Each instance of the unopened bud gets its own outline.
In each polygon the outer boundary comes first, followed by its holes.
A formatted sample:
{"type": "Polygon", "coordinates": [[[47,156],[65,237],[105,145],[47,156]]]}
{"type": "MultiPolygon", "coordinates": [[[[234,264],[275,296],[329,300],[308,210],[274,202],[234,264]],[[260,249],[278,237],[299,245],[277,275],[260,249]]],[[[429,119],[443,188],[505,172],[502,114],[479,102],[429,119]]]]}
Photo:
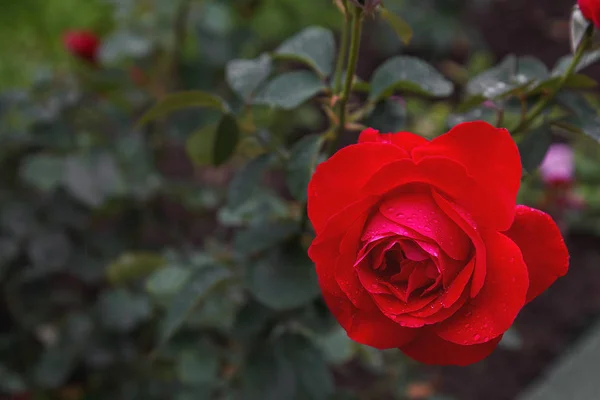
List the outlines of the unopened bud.
{"type": "Polygon", "coordinates": [[[366,14],[372,14],[381,4],[382,0],[351,0],[351,2],[355,4],[357,6],[363,9],[366,14]]]}

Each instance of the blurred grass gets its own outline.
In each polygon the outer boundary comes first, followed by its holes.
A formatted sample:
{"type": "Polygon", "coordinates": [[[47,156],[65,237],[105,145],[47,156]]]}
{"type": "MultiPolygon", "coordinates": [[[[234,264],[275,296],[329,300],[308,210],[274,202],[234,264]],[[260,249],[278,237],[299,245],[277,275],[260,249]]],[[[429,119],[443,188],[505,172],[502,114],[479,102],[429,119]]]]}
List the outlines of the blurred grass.
{"type": "Polygon", "coordinates": [[[103,0],[4,0],[0,9],[0,91],[8,88],[27,85],[38,68],[48,65],[59,66],[67,62],[68,56],[62,45],[62,33],[67,30],[74,29],[88,29],[100,33],[104,32],[111,23],[111,9],[103,0]]]}

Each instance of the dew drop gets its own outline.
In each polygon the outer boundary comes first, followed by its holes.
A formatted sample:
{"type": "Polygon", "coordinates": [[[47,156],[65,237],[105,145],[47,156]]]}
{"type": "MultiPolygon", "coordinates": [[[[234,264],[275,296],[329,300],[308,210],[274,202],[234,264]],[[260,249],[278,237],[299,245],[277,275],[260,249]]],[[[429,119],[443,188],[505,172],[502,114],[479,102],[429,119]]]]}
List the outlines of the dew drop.
{"type": "Polygon", "coordinates": [[[479,341],[481,339],[481,335],[477,334],[476,333],[473,337],[473,338],[475,341],[479,341]]]}

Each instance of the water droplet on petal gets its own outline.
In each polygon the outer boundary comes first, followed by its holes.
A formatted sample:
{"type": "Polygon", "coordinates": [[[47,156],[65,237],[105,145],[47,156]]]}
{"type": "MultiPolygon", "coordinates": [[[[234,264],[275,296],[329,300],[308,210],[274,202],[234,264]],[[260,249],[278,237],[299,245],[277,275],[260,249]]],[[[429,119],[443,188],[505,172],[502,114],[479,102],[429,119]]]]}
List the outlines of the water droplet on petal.
{"type": "Polygon", "coordinates": [[[473,338],[475,341],[479,341],[481,339],[481,335],[477,334],[476,333],[473,337],[473,338]]]}

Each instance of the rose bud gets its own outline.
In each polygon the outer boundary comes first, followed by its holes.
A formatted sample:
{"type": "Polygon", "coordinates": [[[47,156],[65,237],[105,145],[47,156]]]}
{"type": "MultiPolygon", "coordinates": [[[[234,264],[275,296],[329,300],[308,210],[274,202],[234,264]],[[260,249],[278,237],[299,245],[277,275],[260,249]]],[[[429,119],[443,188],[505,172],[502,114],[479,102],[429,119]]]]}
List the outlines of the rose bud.
{"type": "Polygon", "coordinates": [[[562,187],[570,187],[574,181],[574,153],[570,146],[566,144],[552,144],[547,152],[545,157],[540,166],[540,174],[543,181],[547,186],[562,187]]]}
{"type": "Polygon", "coordinates": [[[422,137],[408,132],[382,134],[373,129],[362,131],[357,144],[343,148],[317,167],[308,187],[308,214],[317,235],[309,248],[326,304],[352,340],[380,349],[398,348],[408,356],[423,363],[443,365],[467,365],[482,360],[494,350],[524,305],[546,290],[557,278],[567,273],[569,255],[559,229],[551,217],[542,211],[516,204],[522,170],[520,154],[508,131],[480,121],[459,124],[447,133],[429,141],[422,137]]]}
{"type": "Polygon", "coordinates": [[[578,0],[578,5],[583,16],[588,20],[593,22],[596,27],[600,28],[600,0],[578,0]]]}
{"type": "Polygon", "coordinates": [[[100,42],[97,36],[93,33],[88,31],[77,30],[75,31],[70,31],[64,34],[63,41],[65,48],[73,55],[93,64],[96,64],[100,42]]]}

